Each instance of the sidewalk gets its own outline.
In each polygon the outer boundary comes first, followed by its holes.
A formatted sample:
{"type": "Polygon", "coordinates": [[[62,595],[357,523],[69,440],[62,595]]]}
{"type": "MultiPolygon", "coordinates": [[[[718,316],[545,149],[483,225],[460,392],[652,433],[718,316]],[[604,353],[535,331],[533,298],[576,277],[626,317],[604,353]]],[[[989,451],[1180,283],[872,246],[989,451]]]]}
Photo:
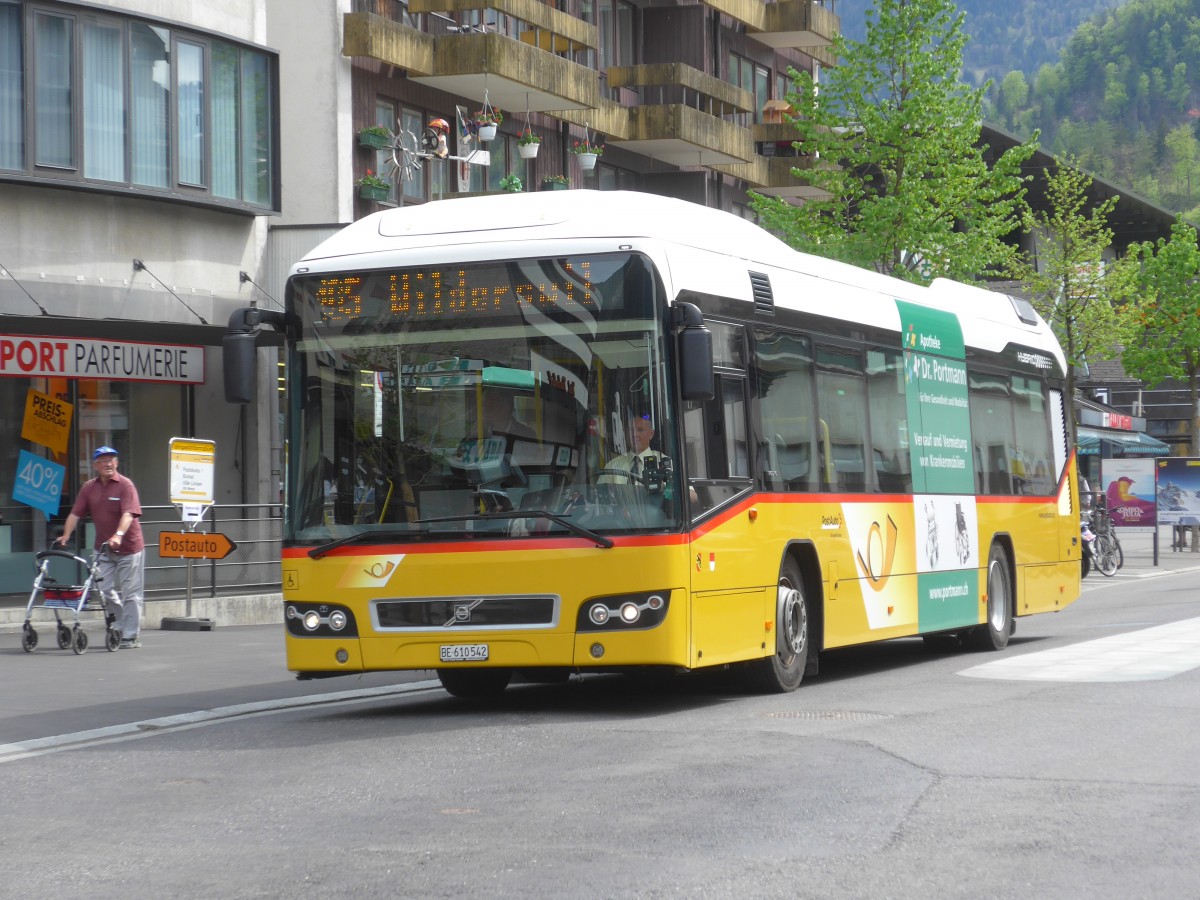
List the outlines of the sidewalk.
{"type": "MultiPolygon", "coordinates": [[[[1190,548],[1179,550],[1172,550],[1172,527],[1162,526],[1158,529],[1158,548],[1157,565],[1154,556],[1154,533],[1130,533],[1118,530],[1117,534],[1124,556],[1124,565],[1118,572],[1118,576],[1129,576],[1146,577],[1182,571],[1200,570],[1200,552],[1195,552],[1190,548]]],[[[1088,575],[1088,579],[1105,577],[1094,572],[1088,575]]]]}
{"type": "MultiPolygon", "coordinates": [[[[214,598],[193,596],[190,613],[191,618],[211,620],[216,626],[283,624],[282,594],[276,593],[219,596],[214,598]]],[[[160,630],[163,618],[182,618],[188,615],[188,605],[185,597],[169,598],[148,598],[145,602],[145,618],[143,629],[160,630]]],[[[29,599],[27,595],[19,598],[9,597],[0,598],[0,635],[20,633],[29,599]]],[[[40,631],[54,624],[53,611],[39,607],[33,611],[33,624],[40,631]]],[[[98,612],[84,612],[79,619],[87,631],[103,631],[102,615],[98,612]]],[[[69,610],[61,610],[62,621],[74,623],[74,613],[69,610]]],[[[53,628],[46,632],[53,639],[53,628]]]]}

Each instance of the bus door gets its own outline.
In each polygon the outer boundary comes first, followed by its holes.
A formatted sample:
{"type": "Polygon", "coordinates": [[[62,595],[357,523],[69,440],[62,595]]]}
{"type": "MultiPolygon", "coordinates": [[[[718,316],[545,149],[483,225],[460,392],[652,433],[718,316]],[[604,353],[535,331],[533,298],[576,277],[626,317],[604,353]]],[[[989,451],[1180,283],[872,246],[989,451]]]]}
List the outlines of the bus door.
{"type": "Polygon", "coordinates": [[[748,511],[739,508],[738,499],[748,497],[753,489],[747,409],[748,394],[744,332],[740,326],[705,320],[713,334],[715,373],[713,400],[686,402],[683,420],[684,459],[693,523],[699,526],[688,549],[692,559],[692,664],[705,666],[761,655],[766,637],[762,622],[773,621],[774,584],[779,560],[767,561],[756,539],[748,511]]]}

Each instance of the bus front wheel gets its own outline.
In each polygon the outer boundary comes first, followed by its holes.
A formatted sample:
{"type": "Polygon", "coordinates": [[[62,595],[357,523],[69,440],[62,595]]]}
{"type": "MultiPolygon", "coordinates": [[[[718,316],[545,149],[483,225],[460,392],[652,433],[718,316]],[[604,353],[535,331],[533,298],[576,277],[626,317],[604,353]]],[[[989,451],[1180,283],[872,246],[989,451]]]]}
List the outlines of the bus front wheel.
{"type": "Polygon", "coordinates": [[[773,655],[750,663],[754,685],[765,692],[779,693],[794,691],[802,681],[810,651],[809,610],[799,569],[794,559],[789,557],[784,561],[779,574],[776,594],[775,635],[775,651],[773,655]]]}
{"type": "Polygon", "coordinates": [[[500,695],[508,685],[512,675],[511,670],[496,668],[479,668],[475,669],[440,669],[436,671],[444,689],[453,696],[465,699],[482,699],[500,695]]]}
{"type": "Polygon", "coordinates": [[[1001,545],[994,543],[989,554],[987,573],[987,619],[984,624],[975,627],[970,634],[971,643],[977,650],[1002,650],[1007,646],[1013,627],[1013,600],[1011,571],[1006,551],[1001,545]]]}

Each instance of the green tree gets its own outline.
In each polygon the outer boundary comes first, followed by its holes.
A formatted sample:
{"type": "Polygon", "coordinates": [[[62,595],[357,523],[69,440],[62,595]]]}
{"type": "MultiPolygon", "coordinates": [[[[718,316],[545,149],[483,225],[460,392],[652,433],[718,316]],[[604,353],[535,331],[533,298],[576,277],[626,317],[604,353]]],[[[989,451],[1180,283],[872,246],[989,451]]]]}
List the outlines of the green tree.
{"type": "Polygon", "coordinates": [[[1002,239],[1018,228],[1024,204],[1024,180],[1019,169],[1037,147],[1031,142],[1008,150],[989,166],[979,142],[983,90],[972,90],[958,81],[965,38],[953,0],[878,0],[868,16],[865,42],[835,38],[835,51],[842,64],[828,71],[818,92],[810,74],[793,72],[794,92],[788,97],[796,111],[797,149],[822,163],[800,174],[828,196],[795,207],[780,199],[754,195],[753,204],[763,224],[796,248],[921,283],[942,275],[970,281],[989,273],[1010,272],[1016,263],[1016,249],[1002,239]]]}
{"type": "Polygon", "coordinates": [[[1113,232],[1107,222],[1120,197],[1113,196],[1092,206],[1087,195],[1094,179],[1070,162],[1060,162],[1056,170],[1044,170],[1046,204],[1040,209],[1026,213],[1024,224],[1037,240],[1037,266],[1031,266],[1024,276],[1034,307],[1053,329],[1062,347],[1067,361],[1067,396],[1074,396],[1077,369],[1089,359],[1116,359],[1119,355],[1127,327],[1123,309],[1133,290],[1134,262],[1128,257],[1118,260],[1105,260],[1105,251],[1112,244],[1113,232]]]}
{"type": "Polygon", "coordinates": [[[1153,386],[1167,379],[1179,380],[1188,384],[1191,415],[1191,454],[1200,453],[1200,414],[1197,410],[1197,379],[1200,375],[1200,248],[1197,244],[1197,231],[1180,217],[1173,226],[1170,238],[1131,247],[1131,256],[1136,255],[1142,264],[1137,279],[1139,292],[1133,318],[1135,330],[1122,356],[1123,366],[1128,374],[1153,386]]]}
{"type": "Polygon", "coordinates": [[[1018,70],[1007,73],[1001,82],[997,102],[1000,110],[1010,122],[1016,114],[1027,105],[1029,94],[1029,87],[1024,73],[1018,70]]]}

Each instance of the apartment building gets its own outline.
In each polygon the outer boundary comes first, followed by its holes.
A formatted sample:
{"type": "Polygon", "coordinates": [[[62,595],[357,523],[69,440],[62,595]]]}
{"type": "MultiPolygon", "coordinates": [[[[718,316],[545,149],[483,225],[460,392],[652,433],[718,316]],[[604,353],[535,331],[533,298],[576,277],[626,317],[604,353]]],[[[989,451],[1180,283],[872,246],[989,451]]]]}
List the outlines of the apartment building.
{"type": "MultiPolygon", "coordinates": [[[[402,144],[416,145],[426,124],[440,119],[448,123],[448,160],[427,160],[418,171],[402,172],[385,199],[359,199],[356,214],[384,205],[419,202],[462,192],[498,190],[504,178],[517,175],[526,190],[538,190],[548,176],[566,180],[572,187],[627,188],[669,195],[732,211],[746,210],[746,190],[801,200],[813,190],[792,171],[809,164],[791,148],[796,132],[782,119],[791,68],[815,72],[834,62],[829,48],[839,26],[832,0],[708,0],[702,3],[574,0],[553,4],[532,0],[355,0],[344,17],[341,53],[352,62],[352,117],[355,130],[379,124],[398,134],[402,144]],[[496,137],[484,141],[473,129],[471,116],[495,110],[503,113],[496,137]],[[594,168],[574,151],[586,142],[604,148],[594,168]],[[539,144],[536,158],[522,158],[521,135],[539,144]],[[487,165],[473,164],[472,154],[485,150],[487,165]]],[[[355,156],[355,178],[370,170],[392,175],[391,152],[366,149],[355,156]]]]}

